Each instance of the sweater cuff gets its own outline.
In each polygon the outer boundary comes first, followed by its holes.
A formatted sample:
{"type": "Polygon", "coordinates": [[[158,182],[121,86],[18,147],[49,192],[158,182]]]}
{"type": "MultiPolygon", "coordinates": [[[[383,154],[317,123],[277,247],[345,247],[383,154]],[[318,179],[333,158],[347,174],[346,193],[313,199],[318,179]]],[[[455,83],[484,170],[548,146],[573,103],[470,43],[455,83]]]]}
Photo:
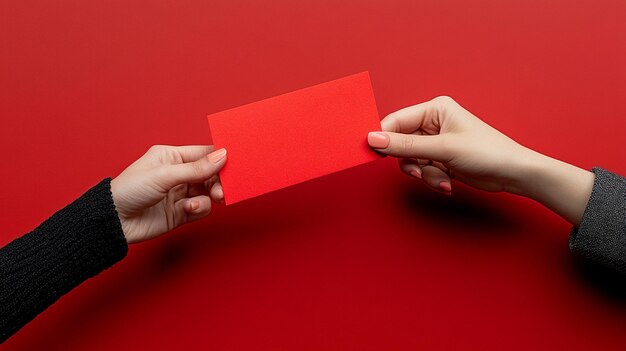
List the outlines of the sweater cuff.
{"type": "Polygon", "coordinates": [[[110,186],[111,179],[107,178],[89,190],[75,201],[56,213],[31,232],[15,240],[0,250],[0,343],[69,291],[87,279],[96,275],[126,256],[128,248],[112,197],[110,186]]]}
{"type": "Polygon", "coordinates": [[[592,171],[595,175],[595,179],[593,189],[579,227],[572,229],[569,244],[571,250],[591,260],[614,268],[622,272],[626,272],[626,178],[620,176],[600,168],[593,168],[592,171]]]}

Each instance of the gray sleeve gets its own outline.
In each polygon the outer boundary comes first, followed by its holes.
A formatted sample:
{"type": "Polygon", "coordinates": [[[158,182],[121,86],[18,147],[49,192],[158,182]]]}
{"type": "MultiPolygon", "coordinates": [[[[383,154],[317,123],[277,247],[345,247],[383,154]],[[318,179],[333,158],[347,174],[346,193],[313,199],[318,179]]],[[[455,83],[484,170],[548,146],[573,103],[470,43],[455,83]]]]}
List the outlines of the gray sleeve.
{"type": "Polygon", "coordinates": [[[626,178],[620,176],[600,168],[593,168],[592,172],[596,175],[592,192],[579,227],[572,230],[569,243],[571,250],[591,260],[614,268],[626,274],[626,178]]]}

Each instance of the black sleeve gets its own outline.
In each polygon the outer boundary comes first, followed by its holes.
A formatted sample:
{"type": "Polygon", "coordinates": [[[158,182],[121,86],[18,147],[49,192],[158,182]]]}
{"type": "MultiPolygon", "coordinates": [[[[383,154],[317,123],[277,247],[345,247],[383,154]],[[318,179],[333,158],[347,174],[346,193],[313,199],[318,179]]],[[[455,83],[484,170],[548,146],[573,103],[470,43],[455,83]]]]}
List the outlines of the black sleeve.
{"type": "Polygon", "coordinates": [[[620,176],[600,168],[593,168],[595,179],[592,192],[579,227],[572,230],[570,238],[570,247],[572,251],[594,261],[614,268],[626,274],[626,178],[620,176]]]}
{"type": "Polygon", "coordinates": [[[31,232],[17,239],[0,249],[0,344],[61,297],[82,282],[106,269],[125,257],[128,248],[112,198],[110,187],[110,178],[104,180],[81,196],[77,200],[55,214],[31,232]]]}

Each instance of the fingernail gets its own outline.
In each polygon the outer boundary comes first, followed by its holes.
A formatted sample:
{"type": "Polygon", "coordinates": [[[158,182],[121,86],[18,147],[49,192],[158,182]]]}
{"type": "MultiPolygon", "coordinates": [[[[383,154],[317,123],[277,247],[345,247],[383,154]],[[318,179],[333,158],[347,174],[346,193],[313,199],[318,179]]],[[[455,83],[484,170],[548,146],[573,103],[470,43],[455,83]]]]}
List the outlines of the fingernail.
{"type": "Polygon", "coordinates": [[[211,163],[216,164],[223,160],[226,156],[226,149],[222,148],[221,149],[214,151],[208,155],[208,158],[211,163]]]}
{"type": "Polygon", "coordinates": [[[408,173],[412,176],[418,179],[422,179],[422,175],[421,174],[418,170],[414,169],[413,169],[408,173]]]}
{"type": "Polygon", "coordinates": [[[200,206],[200,205],[199,201],[191,201],[190,206],[190,210],[193,211],[197,210],[200,206]]]}
{"type": "Polygon", "coordinates": [[[371,132],[369,133],[368,134],[368,141],[369,145],[375,148],[386,148],[389,144],[389,139],[387,135],[383,133],[375,132],[371,132]]]}
{"type": "Polygon", "coordinates": [[[445,181],[441,181],[439,185],[440,190],[445,191],[443,192],[450,193],[451,191],[451,186],[450,182],[445,181]]]}

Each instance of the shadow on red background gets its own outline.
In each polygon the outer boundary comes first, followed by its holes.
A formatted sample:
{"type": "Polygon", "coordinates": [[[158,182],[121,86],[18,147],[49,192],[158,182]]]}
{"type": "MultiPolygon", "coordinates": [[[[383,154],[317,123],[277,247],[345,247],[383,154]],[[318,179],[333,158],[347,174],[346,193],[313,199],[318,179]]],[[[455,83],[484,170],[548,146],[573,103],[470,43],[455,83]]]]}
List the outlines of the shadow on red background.
{"type": "MultiPolygon", "coordinates": [[[[219,207],[214,215],[221,218],[211,223],[209,234],[205,224],[193,224],[186,228],[179,229],[144,252],[140,265],[125,264],[124,271],[111,278],[102,289],[94,289],[78,301],[64,308],[61,321],[57,321],[56,328],[39,331],[37,338],[27,340],[18,347],[25,350],[45,349],[51,351],[76,348],[88,341],[90,335],[98,335],[108,327],[107,323],[124,323],[119,311],[132,310],[134,304],[153,292],[176,283],[177,277],[200,259],[211,270],[219,270],[219,256],[242,247],[253,248],[288,239],[290,233],[307,228],[332,227],[337,217],[346,212],[344,206],[329,199],[334,191],[319,191],[342,184],[341,197],[359,198],[371,179],[355,179],[360,173],[358,168],[345,171],[273,194],[251,200],[228,209],[219,207]],[[72,338],[58,335],[58,330],[72,330],[72,338]],[[294,197],[304,200],[294,202],[294,197]]],[[[443,226],[439,233],[417,231],[412,235],[438,236],[445,241],[471,241],[472,245],[465,245],[469,250],[474,245],[489,245],[497,247],[502,240],[508,241],[519,234],[520,219],[503,210],[501,201],[494,201],[494,197],[460,186],[456,189],[453,197],[442,196],[405,179],[386,190],[390,203],[394,203],[394,210],[420,214],[435,226],[443,226]]],[[[424,228],[424,223],[417,216],[410,225],[424,228]]],[[[382,169],[380,164],[365,166],[371,170],[382,169]]]]}
{"type": "MultiPolygon", "coordinates": [[[[80,349],[109,329],[111,323],[121,324],[123,328],[136,328],[141,326],[124,326],[124,314],[119,311],[136,311],[158,309],[158,305],[150,306],[150,302],[139,308],[134,305],[159,291],[175,290],[181,275],[196,279],[203,279],[186,272],[201,261],[204,270],[219,275],[225,256],[238,255],[238,251],[268,250],[278,252],[285,248],[271,248],[291,241],[290,236],[300,230],[333,227],[345,213],[345,204],[332,201],[332,196],[363,198],[363,189],[372,183],[372,179],[358,179],[360,174],[366,173],[383,178],[394,178],[393,186],[378,191],[384,191],[393,211],[402,212],[401,217],[409,220],[401,225],[416,228],[408,238],[412,245],[424,245],[424,239],[435,247],[441,244],[453,247],[452,255],[461,254],[470,259],[469,251],[478,251],[488,255],[496,251],[506,251],[509,246],[518,244],[532,227],[524,224],[524,219],[512,213],[533,215],[532,211],[499,196],[483,193],[458,185],[453,197],[442,196],[417,185],[412,179],[386,176],[382,173],[395,168],[395,163],[389,160],[365,166],[369,172],[359,168],[342,172],[227,208],[216,208],[215,219],[209,226],[202,222],[175,232],[140,252],[133,248],[130,255],[141,254],[133,263],[124,262],[115,274],[77,300],[66,304],[56,319],[54,328],[45,328],[37,332],[38,337],[23,341],[16,349],[31,350],[39,349],[56,350],[80,349]],[[72,330],[71,339],[59,334],[58,330],[72,330]],[[341,191],[332,190],[337,184],[342,184],[341,191]]],[[[626,313],[626,290],[620,276],[611,271],[567,255],[562,255],[560,264],[573,274],[573,278],[588,286],[597,299],[601,299],[615,311],[626,313]]],[[[354,281],[335,282],[334,289],[350,288],[354,281]]],[[[487,277],[489,284],[497,285],[499,277],[487,277]]],[[[211,341],[207,340],[193,345],[211,347],[211,341]]],[[[317,274],[328,275],[327,267],[321,267],[317,274]]],[[[243,265],[255,265],[254,260],[244,260],[243,265]]],[[[298,279],[288,278],[288,284],[297,284],[298,279]]],[[[211,313],[211,309],[205,310],[190,313],[211,313]]],[[[315,296],[315,290],[304,292],[315,296]]],[[[366,307],[367,301],[356,301],[366,307]]],[[[456,294],[448,292],[450,299],[456,294]]],[[[290,265],[287,260],[280,265],[290,265]]],[[[286,336],[274,334],[279,339],[286,336]]],[[[419,325],[413,325],[417,333],[419,325]]],[[[325,289],[317,286],[318,292],[325,289]]],[[[408,267],[405,275],[413,268],[408,267]]],[[[443,251],[444,256],[452,254],[443,251]]],[[[273,312],[271,306],[266,312],[273,312]]]]}

